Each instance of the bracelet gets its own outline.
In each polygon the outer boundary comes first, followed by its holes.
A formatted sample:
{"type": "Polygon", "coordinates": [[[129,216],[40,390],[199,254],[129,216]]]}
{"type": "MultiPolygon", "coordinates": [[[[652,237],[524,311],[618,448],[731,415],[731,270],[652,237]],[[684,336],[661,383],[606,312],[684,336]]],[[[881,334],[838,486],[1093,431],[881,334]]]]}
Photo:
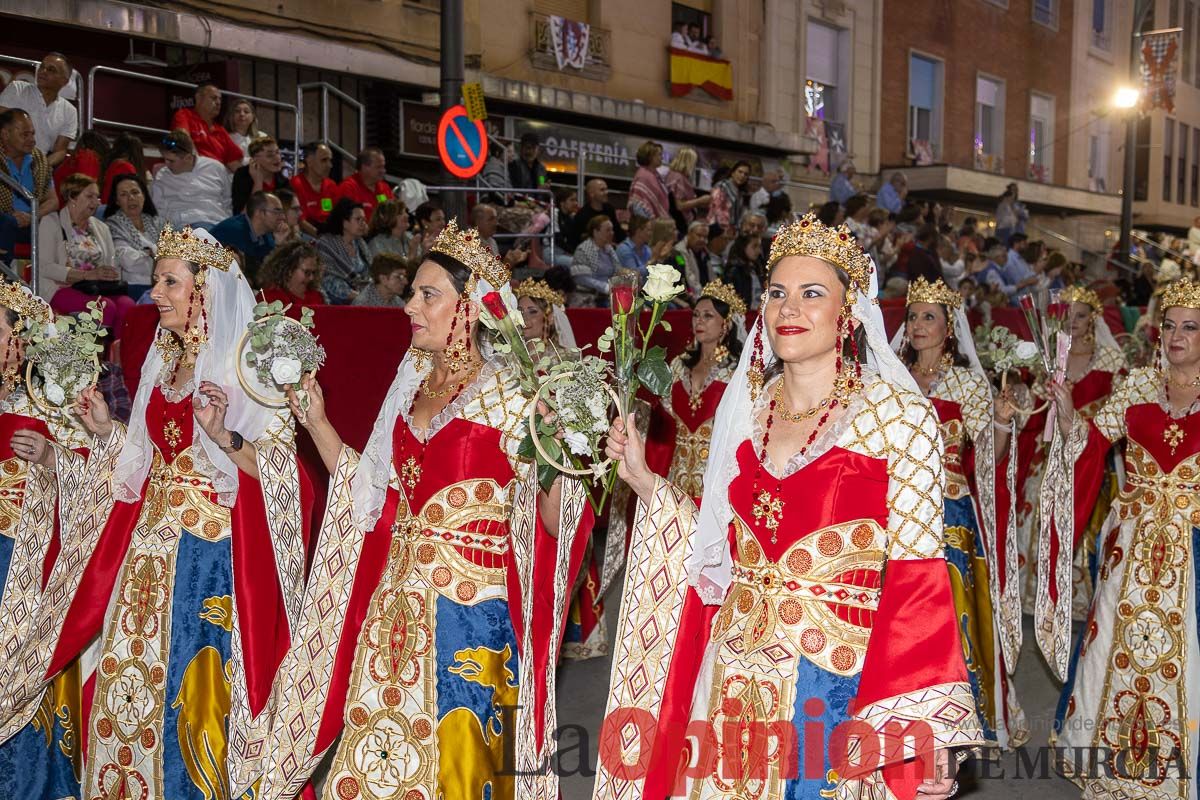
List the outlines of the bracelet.
{"type": "Polygon", "coordinates": [[[244,444],[244,439],[241,434],[236,431],[231,432],[230,444],[227,446],[217,444],[221,451],[229,454],[233,454],[241,450],[244,444]]]}
{"type": "Polygon", "coordinates": [[[997,419],[993,417],[993,425],[997,430],[1001,430],[1007,432],[1011,432],[1011,428],[1013,421],[1012,419],[1007,423],[1002,423],[997,419]]]}

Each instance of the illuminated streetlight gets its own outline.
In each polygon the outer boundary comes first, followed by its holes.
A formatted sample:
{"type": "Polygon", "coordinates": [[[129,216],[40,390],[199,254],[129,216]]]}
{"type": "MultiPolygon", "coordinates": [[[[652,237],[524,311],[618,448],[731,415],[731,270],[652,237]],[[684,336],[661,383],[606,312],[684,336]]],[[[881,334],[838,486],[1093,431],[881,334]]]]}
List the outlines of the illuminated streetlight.
{"type": "Polygon", "coordinates": [[[1140,98],[1140,94],[1137,89],[1130,87],[1121,87],[1116,92],[1113,103],[1116,108],[1128,110],[1136,107],[1140,98]]]}

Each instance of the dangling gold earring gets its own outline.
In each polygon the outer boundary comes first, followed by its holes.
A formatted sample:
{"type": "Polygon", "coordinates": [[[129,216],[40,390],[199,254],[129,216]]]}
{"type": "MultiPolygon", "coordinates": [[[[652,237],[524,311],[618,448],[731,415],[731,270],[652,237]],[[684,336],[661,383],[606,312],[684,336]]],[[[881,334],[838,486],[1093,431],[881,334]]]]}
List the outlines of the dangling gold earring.
{"type": "MultiPolygon", "coordinates": [[[[747,373],[747,380],[752,404],[756,401],[763,388],[765,373],[765,365],[762,350],[762,331],[764,324],[764,315],[761,310],[754,327],[754,336],[750,361],[747,373]]],[[[765,301],[766,292],[764,291],[763,296],[765,301]]]]}
{"type": "Polygon", "coordinates": [[[19,366],[18,359],[15,358],[16,352],[13,339],[17,334],[15,328],[10,333],[9,339],[5,349],[4,357],[6,364],[0,376],[0,386],[7,387],[11,389],[16,387],[19,376],[19,366]],[[15,363],[7,363],[11,361],[15,363]]]}

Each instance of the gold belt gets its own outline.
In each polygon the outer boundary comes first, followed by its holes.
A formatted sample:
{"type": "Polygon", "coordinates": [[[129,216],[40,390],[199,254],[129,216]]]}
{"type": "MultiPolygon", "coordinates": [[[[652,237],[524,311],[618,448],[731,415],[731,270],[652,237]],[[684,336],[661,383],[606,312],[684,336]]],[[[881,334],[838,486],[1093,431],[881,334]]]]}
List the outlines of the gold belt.
{"type": "Polygon", "coordinates": [[[800,595],[805,598],[839,605],[855,607],[872,611],[877,609],[881,590],[837,582],[808,580],[786,573],[777,566],[748,567],[736,562],[732,565],[732,575],[735,581],[753,589],[800,595]]]}
{"type": "Polygon", "coordinates": [[[1153,489],[1160,491],[1171,491],[1175,490],[1193,492],[1200,492],[1200,483],[1194,482],[1187,482],[1175,479],[1168,475],[1153,477],[1146,476],[1135,473],[1127,473],[1127,482],[1130,486],[1138,488],[1153,489]]]}

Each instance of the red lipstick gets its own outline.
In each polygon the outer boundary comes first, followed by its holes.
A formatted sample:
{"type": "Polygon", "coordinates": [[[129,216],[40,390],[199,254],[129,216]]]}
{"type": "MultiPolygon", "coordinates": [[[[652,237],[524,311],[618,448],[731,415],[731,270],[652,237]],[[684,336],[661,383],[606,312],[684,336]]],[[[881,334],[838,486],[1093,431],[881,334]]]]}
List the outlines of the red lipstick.
{"type": "Polygon", "coordinates": [[[801,326],[776,326],[776,334],[783,336],[788,336],[799,335],[809,331],[809,329],[801,326]]]}

